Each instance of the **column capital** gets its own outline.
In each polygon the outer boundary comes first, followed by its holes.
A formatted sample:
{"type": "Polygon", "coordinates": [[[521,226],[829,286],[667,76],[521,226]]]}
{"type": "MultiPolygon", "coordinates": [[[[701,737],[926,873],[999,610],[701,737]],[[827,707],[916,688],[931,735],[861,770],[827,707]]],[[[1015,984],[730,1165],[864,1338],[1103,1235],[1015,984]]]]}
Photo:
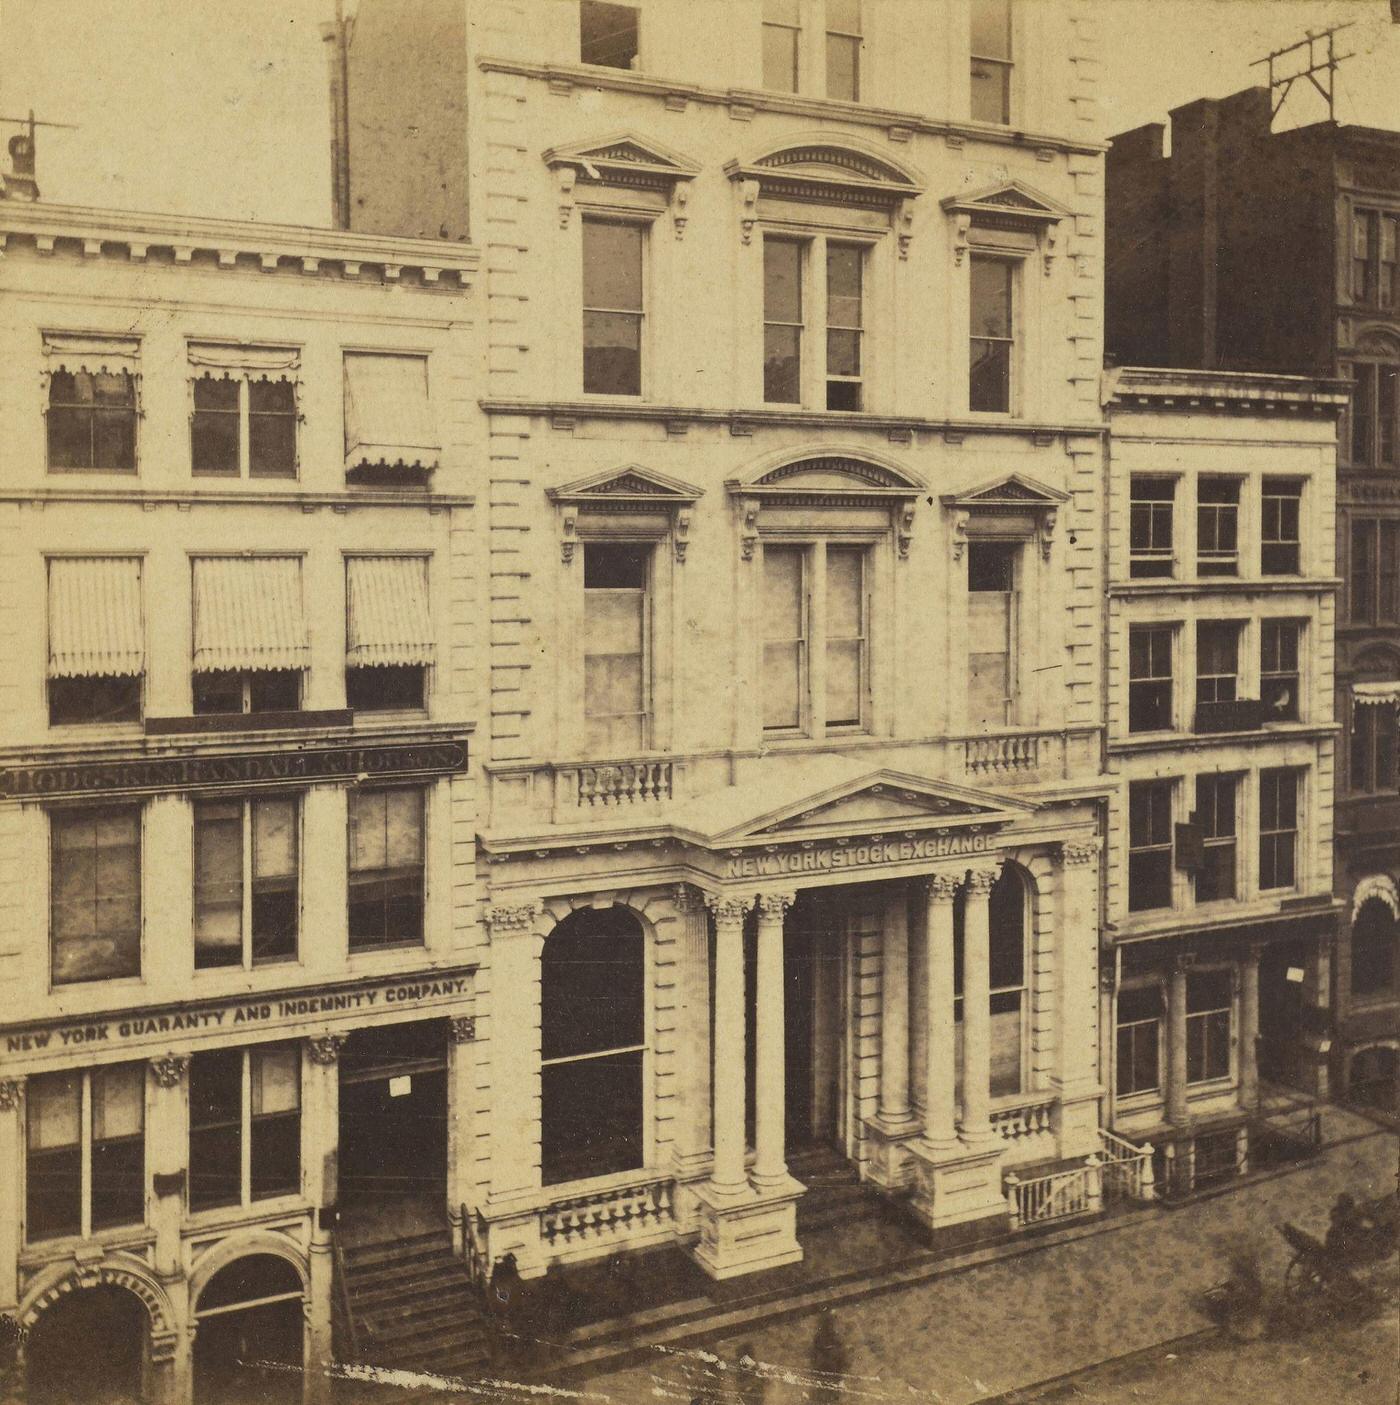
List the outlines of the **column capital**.
{"type": "Polygon", "coordinates": [[[326,1033],[307,1038],[306,1043],[308,1052],[313,1062],[324,1067],[337,1064],[340,1053],[347,1041],[348,1035],[341,1033],[326,1033]]]}
{"type": "Polygon", "coordinates": [[[190,1055],[186,1054],[168,1053],[149,1060],[150,1067],[158,1085],[163,1088],[174,1088],[182,1082],[190,1065],[190,1055]]]}
{"type": "Polygon", "coordinates": [[[494,936],[507,933],[533,931],[543,910],[541,902],[533,900],[515,904],[493,904],[485,906],[481,911],[482,920],[494,936]]]}
{"type": "Polygon", "coordinates": [[[714,916],[717,923],[741,923],[746,915],[754,905],[754,897],[722,893],[707,893],[705,897],[706,904],[714,916]]]}
{"type": "Polygon", "coordinates": [[[461,1044],[473,1042],[476,1037],[476,1022],[474,1016],[455,1016],[449,1018],[448,1027],[449,1041],[454,1044],[461,1044]]]}
{"type": "Polygon", "coordinates": [[[929,899],[939,902],[952,903],[962,882],[962,875],[952,872],[934,872],[925,876],[923,880],[924,891],[929,899]]]}
{"type": "Polygon", "coordinates": [[[1001,866],[980,866],[967,871],[966,885],[969,895],[983,896],[988,895],[1001,874],[1001,866]]]}
{"type": "Polygon", "coordinates": [[[757,904],[760,918],[769,917],[782,918],[795,902],[796,893],[790,892],[766,892],[758,895],[757,904]]]}
{"type": "Polygon", "coordinates": [[[672,895],[673,906],[680,912],[690,912],[704,908],[705,896],[702,891],[687,883],[677,883],[673,886],[672,895]]]}
{"type": "Polygon", "coordinates": [[[19,1108],[23,1102],[25,1090],[25,1082],[23,1078],[2,1078],[0,1082],[0,1111],[7,1111],[19,1108]]]}
{"type": "Polygon", "coordinates": [[[1101,849],[1101,841],[1096,837],[1065,842],[1060,847],[1061,864],[1066,868],[1087,866],[1097,857],[1101,849]]]}

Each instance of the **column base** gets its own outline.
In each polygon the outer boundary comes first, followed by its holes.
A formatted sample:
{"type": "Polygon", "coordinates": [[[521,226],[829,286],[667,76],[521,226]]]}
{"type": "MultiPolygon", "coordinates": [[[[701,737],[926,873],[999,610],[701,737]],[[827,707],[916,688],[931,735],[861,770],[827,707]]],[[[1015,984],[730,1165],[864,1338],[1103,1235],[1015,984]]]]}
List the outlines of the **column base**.
{"type": "Polygon", "coordinates": [[[804,1255],[796,1236],[796,1202],[806,1189],[790,1175],[774,1186],[748,1187],[740,1192],[707,1184],[694,1188],[701,1239],[690,1251],[698,1264],[711,1277],[718,1281],[799,1262],[804,1255]]]}
{"type": "Polygon", "coordinates": [[[1104,1090],[1095,1084],[1084,1088],[1060,1090],[1059,1099],[1052,1109],[1052,1124],[1056,1134],[1057,1155],[1063,1159],[1086,1157],[1100,1150],[1099,1123],[1100,1098],[1104,1090]]]}
{"type": "Polygon", "coordinates": [[[909,1187],[911,1176],[910,1161],[906,1143],[919,1135],[922,1123],[911,1114],[905,1117],[895,1119],[879,1117],[866,1121],[867,1143],[870,1154],[866,1167],[866,1175],[869,1181],[886,1191],[900,1190],[909,1187]]]}
{"type": "Polygon", "coordinates": [[[969,1145],[965,1141],[948,1146],[916,1140],[906,1147],[912,1166],[913,1195],[909,1205],[916,1217],[931,1230],[995,1216],[1006,1217],[1006,1201],[1001,1178],[1001,1165],[1005,1143],[993,1134],[991,1143],[969,1145]]]}

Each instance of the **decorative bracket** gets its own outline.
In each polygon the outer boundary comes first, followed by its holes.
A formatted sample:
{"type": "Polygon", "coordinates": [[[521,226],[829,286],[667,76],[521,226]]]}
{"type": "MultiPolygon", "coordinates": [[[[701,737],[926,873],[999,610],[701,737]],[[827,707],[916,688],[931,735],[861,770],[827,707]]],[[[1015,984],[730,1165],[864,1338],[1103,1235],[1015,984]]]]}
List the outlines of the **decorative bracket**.
{"type": "Polygon", "coordinates": [[[896,535],[897,551],[899,559],[908,559],[913,533],[913,523],[916,510],[915,505],[912,501],[901,504],[896,517],[896,535]]]}
{"type": "Polygon", "coordinates": [[[1057,519],[1056,509],[1047,509],[1042,513],[1039,534],[1042,556],[1043,560],[1050,561],[1052,545],[1057,519]]]}
{"type": "Polygon", "coordinates": [[[901,261],[907,260],[909,249],[912,239],[914,208],[913,199],[905,199],[898,202],[893,208],[891,221],[897,237],[898,255],[901,261]]]}
{"type": "Polygon", "coordinates": [[[566,565],[571,564],[574,558],[577,542],[577,527],[578,511],[577,507],[571,506],[561,510],[560,519],[561,543],[561,562],[566,565]]]}
{"type": "Polygon", "coordinates": [[[965,213],[961,213],[956,216],[954,223],[954,232],[953,255],[955,267],[961,267],[969,245],[969,236],[971,225],[971,216],[965,213]]]}
{"type": "Polygon", "coordinates": [[[952,529],[952,555],[955,562],[962,560],[967,543],[967,527],[970,516],[970,512],[963,510],[953,512],[952,529]]]}
{"type": "Polygon", "coordinates": [[[761,501],[756,498],[742,498],[738,500],[741,528],[740,540],[742,560],[749,561],[754,558],[754,549],[758,539],[758,520],[761,509],[761,501]]]}
{"type": "Polygon", "coordinates": [[[681,509],[674,514],[673,543],[675,559],[678,564],[684,564],[689,543],[688,536],[692,518],[692,512],[688,509],[681,509]]]}
{"type": "Polygon", "coordinates": [[[672,187],[670,206],[676,240],[683,240],[688,220],[688,206],[690,195],[690,187],[688,181],[677,181],[672,187]]]}
{"type": "Polygon", "coordinates": [[[575,205],[575,190],[578,173],[574,167],[561,165],[555,169],[558,193],[559,228],[567,228],[575,205]]]}
{"type": "Polygon", "coordinates": [[[1044,248],[1043,257],[1044,273],[1048,278],[1051,274],[1055,254],[1056,238],[1056,230],[1053,225],[1049,225],[1043,230],[1042,239],[1044,248]]]}
{"type": "Polygon", "coordinates": [[[741,202],[741,212],[740,219],[742,244],[751,245],[753,231],[757,218],[757,207],[761,186],[757,179],[746,179],[739,182],[738,186],[741,202]]]}

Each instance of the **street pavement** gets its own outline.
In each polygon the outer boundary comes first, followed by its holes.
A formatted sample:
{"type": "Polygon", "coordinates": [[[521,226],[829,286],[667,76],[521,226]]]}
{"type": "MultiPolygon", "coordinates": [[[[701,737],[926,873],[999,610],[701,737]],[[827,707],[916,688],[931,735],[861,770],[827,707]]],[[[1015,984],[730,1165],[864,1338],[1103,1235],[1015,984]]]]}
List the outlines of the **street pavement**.
{"type": "MultiPolygon", "coordinates": [[[[1202,1295],[1230,1275],[1232,1260],[1256,1260],[1266,1285],[1279,1285],[1292,1252],[1274,1228],[1285,1219],[1320,1237],[1326,1231],[1330,1206],[1343,1190],[1359,1200],[1394,1190],[1397,1171],[1397,1138],[1373,1127],[1302,1167],[1178,1208],[1139,1212],[1098,1233],[811,1314],[778,1321],[699,1347],[656,1348],[645,1363],[569,1384],[593,1400],[625,1405],[671,1401],[782,1405],[816,1402],[879,1405],[892,1401],[956,1405],[1017,1391],[1209,1328],[1202,1295]]],[[[1222,1349],[1208,1390],[1169,1397],[1183,1401],[1395,1400],[1394,1377],[1376,1364],[1394,1338],[1394,1296],[1358,1340],[1371,1344],[1349,1381],[1362,1393],[1347,1395],[1317,1389],[1314,1377],[1349,1361],[1342,1335],[1314,1353],[1314,1362],[1331,1361],[1287,1379],[1288,1393],[1259,1392],[1240,1371],[1239,1362],[1265,1358],[1269,1345],[1222,1349]]],[[[1142,1394],[1093,1397],[1105,1400],[1158,1398],[1155,1384],[1129,1381],[1125,1388],[1142,1394]]]]}

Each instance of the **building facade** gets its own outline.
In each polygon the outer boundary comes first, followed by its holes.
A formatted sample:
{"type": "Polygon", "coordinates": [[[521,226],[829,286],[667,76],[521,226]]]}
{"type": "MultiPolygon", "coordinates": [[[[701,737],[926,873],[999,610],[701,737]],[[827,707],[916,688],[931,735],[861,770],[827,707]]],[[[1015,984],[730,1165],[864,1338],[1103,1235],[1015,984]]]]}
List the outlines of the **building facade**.
{"type": "Polygon", "coordinates": [[[1336,747],[1331,670],[1336,627],[1333,552],[1336,425],[1347,402],[1347,384],[1258,374],[1122,368],[1105,373],[1111,456],[1107,484],[1107,732],[1110,769],[1122,779],[1109,824],[1103,1065],[1115,1133],[1158,1147],[1163,1187],[1182,1190],[1248,1165],[1251,1121],[1260,1108],[1260,1080],[1325,1086],[1331,953],[1338,906],[1332,895],[1333,783],[1336,747]]]}
{"type": "Polygon", "coordinates": [[[1400,1089],[1400,913],[1396,861],[1400,848],[1400,777],[1396,762],[1400,690],[1400,282],[1396,275],[1400,203],[1400,133],[1326,123],[1271,133],[1271,93],[1251,88],[1222,100],[1198,101],[1172,112],[1172,155],[1163,156],[1163,127],[1147,126],[1115,137],[1107,163],[1107,350],[1124,363],[1232,370],[1264,370],[1349,379],[1354,397],[1339,434],[1336,573],[1343,579],[1337,618],[1336,715],[1342,730],[1337,772],[1335,885],[1342,907],[1336,956],[1328,1072],[1334,1092],[1391,1109],[1400,1089]]]}
{"type": "MultiPolygon", "coordinates": [[[[220,1399],[237,1362],[251,1353],[297,1370],[265,1373],[266,1398],[302,1398],[301,1367],[331,1358],[332,1231],[391,1186],[458,1203],[472,1155],[465,1088],[473,1086],[476,812],[466,768],[480,673],[465,632],[477,585],[468,466],[482,452],[464,388],[477,376],[470,310],[476,251],[465,244],[87,210],[0,199],[0,413],[6,426],[0,506],[3,755],[1,759],[0,1308],[22,1324],[34,1398],[81,1399],[95,1385],[152,1400],[220,1399]]],[[[323,1396],[325,1379],[309,1370],[306,1398],[323,1396]]]]}
{"type": "Polygon", "coordinates": [[[524,1274],[622,1247],[681,1242],[718,1278],[795,1261],[802,1167],[825,1155],[900,1193],[932,1228],[1006,1220],[1010,1170],[1084,1165],[1099,1149],[1097,942],[1105,797],[1100,741],[1101,187],[1092,20],[1076,6],[940,3],[911,24],[909,5],[878,0],[494,4],[422,3],[360,5],[347,58],[351,220],[365,229],[470,232],[486,251],[488,461],[482,497],[490,560],[490,716],[482,716],[479,864],[492,981],[478,996],[478,1046],[491,1071],[473,1226],[489,1262],[511,1254],[524,1274]]]}

